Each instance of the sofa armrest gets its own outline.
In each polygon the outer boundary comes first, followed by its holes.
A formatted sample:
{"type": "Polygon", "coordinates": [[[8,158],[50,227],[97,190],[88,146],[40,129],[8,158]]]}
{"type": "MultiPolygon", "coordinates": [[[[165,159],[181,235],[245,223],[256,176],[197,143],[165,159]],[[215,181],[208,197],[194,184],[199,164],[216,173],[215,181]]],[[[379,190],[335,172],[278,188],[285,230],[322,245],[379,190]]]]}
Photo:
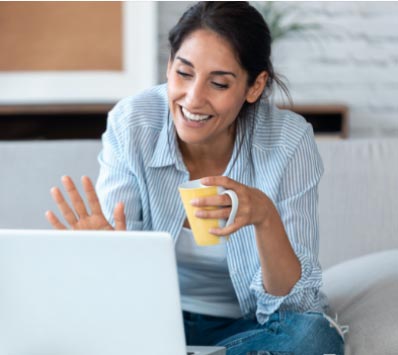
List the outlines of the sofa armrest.
{"type": "Polygon", "coordinates": [[[398,354],[398,306],[395,298],[398,293],[398,249],[366,255],[331,267],[324,272],[324,285],[323,290],[330,300],[330,315],[334,316],[337,312],[339,319],[339,324],[349,325],[349,331],[345,339],[351,355],[374,354],[398,354]]]}

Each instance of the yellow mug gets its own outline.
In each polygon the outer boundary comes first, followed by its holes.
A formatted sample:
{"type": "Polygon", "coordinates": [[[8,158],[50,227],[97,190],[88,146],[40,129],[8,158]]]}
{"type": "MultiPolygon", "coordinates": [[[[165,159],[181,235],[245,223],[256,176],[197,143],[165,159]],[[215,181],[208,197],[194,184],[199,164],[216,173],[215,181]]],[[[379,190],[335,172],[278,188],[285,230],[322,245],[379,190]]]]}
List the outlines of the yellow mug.
{"type": "MultiPolygon", "coordinates": [[[[218,237],[208,232],[212,228],[225,227],[231,225],[235,218],[238,208],[239,202],[236,193],[232,190],[227,190],[219,186],[210,186],[202,185],[199,180],[194,180],[183,183],[179,186],[179,190],[181,197],[193,235],[197,245],[202,246],[214,245],[226,242],[229,236],[223,237],[218,237]],[[231,213],[227,221],[223,219],[202,219],[195,216],[195,213],[199,208],[191,205],[191,200],[196,198],[213,196],[219,194],[227,194],[230,196],[232,203],[231,213]]],[[[212,210],[217,209],[217,207],[207,207],[207,209],[212,210]]]]}

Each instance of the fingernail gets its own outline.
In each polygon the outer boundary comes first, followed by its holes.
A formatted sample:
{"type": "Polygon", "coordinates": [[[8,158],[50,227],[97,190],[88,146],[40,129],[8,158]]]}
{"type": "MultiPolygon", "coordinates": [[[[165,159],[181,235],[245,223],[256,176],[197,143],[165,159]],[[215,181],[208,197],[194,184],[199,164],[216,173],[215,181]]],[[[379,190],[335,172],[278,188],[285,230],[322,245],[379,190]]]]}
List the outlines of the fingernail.
{"type": "Polygon", "coordinates": [[[191,205],[197,205],[199,201],[198,199],[193,199],[190,201],[191,205]]]}
{"type": "Polygon", "coordinates": [[[195,216],[198,217],[203,217],[204,214],[203,213],[201,210],[197,210],[195,213],[195,216]]]}

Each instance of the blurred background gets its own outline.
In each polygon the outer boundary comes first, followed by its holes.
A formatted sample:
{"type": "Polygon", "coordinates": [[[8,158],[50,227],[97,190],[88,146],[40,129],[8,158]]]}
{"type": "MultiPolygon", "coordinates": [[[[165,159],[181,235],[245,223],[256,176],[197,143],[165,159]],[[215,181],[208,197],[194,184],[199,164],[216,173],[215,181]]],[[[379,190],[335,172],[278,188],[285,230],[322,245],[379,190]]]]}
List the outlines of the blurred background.
{"type": "MultiPolygon", "coordinates": [[[[105,127],[106,113],[122,97],[133,94],[151,85],[164,82],[168,55],[167,34],[180,16],[193,3],[165,1],[156,2],[0,2],[0,139],[98,138],[105,127]]],[[[334,139],[370,137],[398,137],[398,11],[398,2],[316,2],[254,2],[269,23],[274,36],[273,47],[273,62],[278,73],[284,76],[294,102],[292,109],[304,115],[312,124],[319,137],[334,139]]],[[[273,99],[279,106],[287,106],[287,101],[277,92],[273,99]]]]}

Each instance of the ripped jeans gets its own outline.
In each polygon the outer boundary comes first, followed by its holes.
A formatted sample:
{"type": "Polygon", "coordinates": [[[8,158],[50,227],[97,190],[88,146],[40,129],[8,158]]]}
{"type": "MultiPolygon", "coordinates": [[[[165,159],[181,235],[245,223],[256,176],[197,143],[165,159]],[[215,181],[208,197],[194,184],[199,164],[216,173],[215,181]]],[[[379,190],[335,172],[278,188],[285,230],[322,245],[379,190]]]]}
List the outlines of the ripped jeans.
{"type": "Polygon", "coordinates": [[[237,319],[215,317],[191,313],[183,311],[184,325],[187,345],[195,345],[210,346],[215,345],[227,347],[227,355],[320,355],[329,354],[344,355],[344,337],[338,325],[322,313],[312,312],[300,313],[288,311],[276,311],[265,324],[261,325],[255,320],[241,318],[237,319]]]}

